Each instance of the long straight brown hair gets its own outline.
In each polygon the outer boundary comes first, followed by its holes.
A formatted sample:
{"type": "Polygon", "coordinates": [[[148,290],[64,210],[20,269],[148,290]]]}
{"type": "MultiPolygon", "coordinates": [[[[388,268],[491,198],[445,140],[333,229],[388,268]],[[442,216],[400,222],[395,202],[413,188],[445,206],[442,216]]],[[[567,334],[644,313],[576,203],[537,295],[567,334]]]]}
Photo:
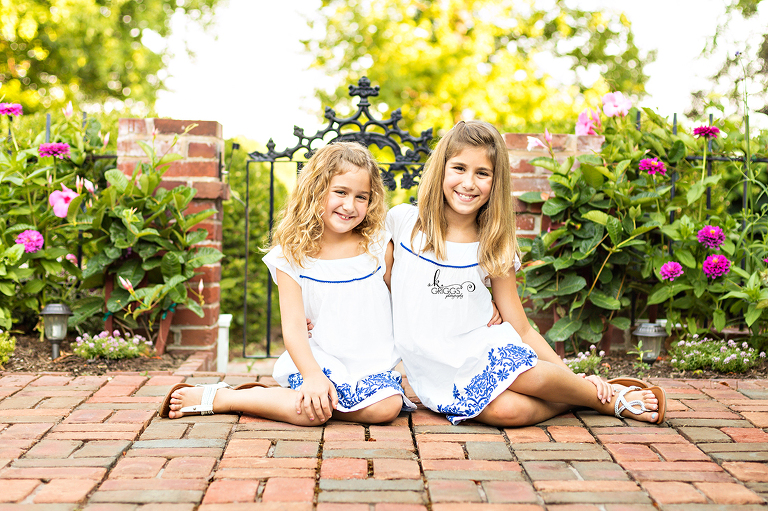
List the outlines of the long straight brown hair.
{"type": "Polygon", "coordinates": [[[506,276],[514,267],[515,258],[520,255],[516,239],[516,228],[512,194],[509,158],[505,142],[499,132],[491,124],[480,121],[461,121],[442,138],[428,159],[419,185],[418,196],[418,218],[411,236],[411,246],[419,230],[424,233],[426,240],[423,251],[433,251],[439,261],[446,258],[445,239],[448,227],[444,211],[446,207],[443,186],[447,161],[468,147],[483,147],[493,167],[492,185],[488,202],[479,209],[477,216],[479,238],[478,259],[479,265],[492,277],[506,276]]]}

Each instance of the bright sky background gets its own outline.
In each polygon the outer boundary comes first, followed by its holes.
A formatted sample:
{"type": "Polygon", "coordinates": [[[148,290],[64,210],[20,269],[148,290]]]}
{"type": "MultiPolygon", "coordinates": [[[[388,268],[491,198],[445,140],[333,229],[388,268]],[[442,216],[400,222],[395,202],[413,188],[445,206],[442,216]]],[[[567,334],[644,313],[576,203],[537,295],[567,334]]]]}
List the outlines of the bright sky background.
{"type": "MultiPolygon", "coordinates": [[[[186,120],[216,120],[222,124],[227,138],[239,135],[263,143],[274,137],[278,150],[294,145],[293,126],[298,125],[310,133],[321,127],[322,105],[312,96],[315,86],[330,82],[316,70],[308,70],[311,60],[304,52],[300,40],[308,37],[310,32],[302,13],[312,13],[319,7],[319,0],[294,0],[279,2],[263,0],[229,0],[217,13],[215,25],[205,32],[178,25],[174,27],[175,35],[167,43],[175,54],[167,69],[169,90],[160,93],[156,106],[158,115],[186,120]],[[185,37],[196,58],[189,59],[182,42],[185,37]]],[[[648,95],[640,105],[656,109],[665,117],[686,110],[690,104],[690,92],[708,85],[707,76],[715,72],[723,57],[707,61],[698,58],[707,38],[714,34],[717,23],[724,10],[723,0],[571,0],[582,8],[612,9],[625,12],[632,23],[637,45],[643,50],[658,50],[656,61],[645,69],[651,77],[646,86],[648,95]]],[[[723,54],[744,49],[723,44],[720,50],[723,54]]],[[[732,32],[743,31],[744,26],[729,26],[732,32]]],[[[768,5],[762,5],[761,15],[768,15],[768,5]]],[[[755,119],[757,125],[766,123],[755,119]]]]}

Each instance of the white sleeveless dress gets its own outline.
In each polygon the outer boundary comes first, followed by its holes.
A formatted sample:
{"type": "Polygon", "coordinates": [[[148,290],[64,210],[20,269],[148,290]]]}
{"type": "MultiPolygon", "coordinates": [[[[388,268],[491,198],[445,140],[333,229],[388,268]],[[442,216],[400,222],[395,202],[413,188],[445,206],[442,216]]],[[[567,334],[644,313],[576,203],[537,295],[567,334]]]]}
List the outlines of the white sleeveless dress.
{"type": "MultiPolygon", "coordinates": [[[[309,259],[305,264],[306,268],[291,264],[283,257],[281,247],[272,248],[263,259],[276,283],[276,269],[282,270],[301,286],[305,314],[314,325],[309,343],[315,359],[335,386],[339,397],[338,410],[344,412],[359,410],[393,395],[400,395],[403,400],[403,409],[414,410],[416,406],[406,398],[401,385],[401,374],[392,370],[400,360],[394,346],[390,293],[383,279],[385,268],[384,254],[390,235],[382,233],[382,240],[370,249],[374,256],[363,254],[355,257],[336,260],[309,259]]],[[[273,377],[281,386],[296,389],[303,383],[303,379],[287,350],[279,357],[274,366],[273,377]]]]}
{"type": "Polygon", "coordinates": [[[491,282],[478,264],[477,254],[479,243],[447,243],[447,259],[439,262],[432,252],[420,253],[425,239],[420,232],[414,240],[415,248],[411,246],[411,233],[419,214],[416,207],[405,204],[391,209],[387,217],[387,229],[391,232],[395,249],[391,283],[396,347],[402,359],[410,384],[424,405],[444,415],[454,424],[476,416],[512,383],[518,375],[536,365],[537,357],[533,349],[527,346],[509,323],[488,327],[487,323],[493,315],[492,296],[487,287],[491,282]]]}

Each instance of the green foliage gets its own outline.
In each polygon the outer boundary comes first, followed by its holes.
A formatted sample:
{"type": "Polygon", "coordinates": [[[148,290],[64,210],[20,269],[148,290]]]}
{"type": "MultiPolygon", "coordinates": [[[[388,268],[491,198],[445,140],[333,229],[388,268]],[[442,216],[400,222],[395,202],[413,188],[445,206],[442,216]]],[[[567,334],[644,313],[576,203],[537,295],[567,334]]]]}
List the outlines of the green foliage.
{"type": "Polygon", "coordinates": [[[158,72],[165,67],[164,60],[170,52],[166,48],[157,53],[144,45],[148,39],[168,36],[171,31],[171,16],[182,14],[187,23],[209,24],[219,0],[114,0],[107,2],[96,0],[0,0],[0,80],[3,84],[4,101],[23,104],[26,112],[64,104],[71,98],[79,101],[102,102],[109,99],[124,101],[127,106],[143,104],[147,107],[153,106],[157,91],[163,88],[163,80],[158,72]]]}
{"type": "Polygon", "coordinates": [[[646,353],[652,353],[653,350],[642,350],[643,341],[639,340],[636,346],[626,352],[629,354],[636,355],[638,359],[634,362],[633,367],[637,370],[640,377],[644,377],[645,372],[650,369],[650,365],[643,360],[646,353]]]}
{"type": "MultiPolygon", "coordinates": [[[[244,282],[246,273],[245,264],[245,211],[244,204],[246,184],[246,167],[247,153],[258,149],[253,141],[235,139],[241,148],[232,155],[232,140],[226,141],[225,161],[231,161],[228,178],[233,198],[223,203],[223,230],[226,234],[223,241],[223,250],[227,263],[222,266],[221,297],[221,311],[234,314],[231,329],[232,345],[242,343],[242,327],[247,321],[249,352],[263,352],[265,345],[267,306],[267,283],[270,276],[267,267],[262,261],[264,253],[259,249],[269,245],[269,165],[259,163],[250,165],[249,175],[250,211],[248,230],[250,234],[248,267],[247,316],[243,317],[244,282]]],[[[279,303],[276,290],[277,286],[273,284],[272,309],[272,335],[280,331],[279,303]]],[[[279,179],[275,179],[275,219],[287,196],[286,187],[279,179]]],[[[290,172],[295,173],[295,166],[290,172]]],[[[273,348],[273,353],[280,351],[273,348]]]]}
{"type": "Polygon", "coordinates": [[[95,336],[91,336],[87,333],[77,338],[76,345],[73,349],[74,354],[82,358],[87,359],[103,358],[110,359],[118,359],[135,358],[141,356],[149,356],[153,351],[153,343],[140,335],[122,334],[116,330],[112,333],[104,331],[95,336]]]}
{"type": "Polygon", "coordinates": [[[724,373],[742,373],[761,363],[766,356],[764,352],[759,353],[746,342],[737,343],[733,340],[725,341],[694,335],[687,335],[681,340],[673,345],[669,354],[672,366],[679,371],[692,371],[702,369],[709,369],[724,373]]]}
{"type": "Polygon", "coordinates": [[[36,124],[22,116],[26,129],[17,130],[18,119],[2,119],[3,130],[10,129],[11,138],[0,141],[0,328],[9,329],[13,321],[26,330],[31,330],[37,322],[37,313],[43,304],[61,301],[67,302],[76,292],[81,274],[76,264],[78,230],[63,218],[57,217],[49,204],[50,195],[65,186],[78,192],[77,204],[85,204],[93,200],[91,193],[76,185],[77,177],[98,182],[97,176],[114,164],[112,160],[96,160],[92,157],[104,151],[100,121],[91,117],[84,126],[80,117],[72,116],[53,120],[50,142],[67,143],[70,149],[69,158],[39,157],[38,148],[45,140],[44,122],[36,124]],[[15,241],[20,233],[27,230],[38,231],[44,239],[43,247],[35,252],[27,252],[15,241]]]}
{"type": "Polygon", "coordinates": [[[10,358],[14,354],[16,343],[16,338],[12,336],[7,332],[0,332],[0,367],[2,367],[10,358]]]}
{"type": "MultiPolygon", "coordinates": [[[[207,231],[193,227],[216,213],[214,209],[200,211],[188,210],[196,193],[195,189],[182,185],[170,190],[160,186],[163,175],[172,162],[182,157],[171,152],[158,156],[153,145],[140,142],[150,162],[138,164],[129,178],[117,169],[107,171],[105,176],[110,185],[98,195],[92,206],[80,208],[76,198],[70,205],[68,217],[71,226],[83,231],[86,253],[90,255],[82,275],[84,288],[102,287],[109,281],[113,290],[107,301],[107,309],[124,328],[135,328],[140,324],[154,338],[156,334],[153,327],[160,315],[175,310],[176,305],[183,305],[202,318],[204,314],[202,307],[202,289],[191,285],[189,281],[196,276],[195,269],[219,261],[224,255],[213,247],[195,247],[206,239],[207,231]]],[[[91,296],[73,304],[74,325],[100,312],[96,298],[91,296]]],[[[177,141],[175,136],[169,152],[177,141]]]]}
{"type": "Polygon", "coordinates": [[[599,374],[602,361],[604,355],[604,351],[597,352],[596,346],[592,345],[588,352],[580,352],[572,359],[564,359],[564,361],[573,372],[577,374],[599,374]]]}
{"type": "Polygon", "coordinates": [[[468,116],[483,119],[507,131],[542,131],[545,125],[552,130],[566,131],[572,128],[572,119],[588,103],[594,103],[609,87],[640,95],[644,94],[644,66],[654,57],[641,55],[634,43],[629,21],[624,16],[573,8],[562,0],[546,6],[509,0],[454,0],[443,2],[415,2],[411,0],[374,0],[367,2],[349,2],[345,0],[324,0],[316,32],[323,35],[305,42],[306,48],[314,57],[316,66],[325,70],[327,75],[338,77],[338,88],[330,95],[318,90],[318,95],[324,104],[348,106],[346,87],[365,75],[375,84],[386,84],[372,103],[383,113],[402,106],[403,124],[415,132],[434,127],[438,133],[468,116]],[[539,53],[553,55],[563,61],[563,67],[576,72],[603,67],[603,79],[591,86],[575,85],[567,87],[541,72],[533,57],[539,53]],[[583,97],[583,101],[573,101],[573,97],[583,97]]]}

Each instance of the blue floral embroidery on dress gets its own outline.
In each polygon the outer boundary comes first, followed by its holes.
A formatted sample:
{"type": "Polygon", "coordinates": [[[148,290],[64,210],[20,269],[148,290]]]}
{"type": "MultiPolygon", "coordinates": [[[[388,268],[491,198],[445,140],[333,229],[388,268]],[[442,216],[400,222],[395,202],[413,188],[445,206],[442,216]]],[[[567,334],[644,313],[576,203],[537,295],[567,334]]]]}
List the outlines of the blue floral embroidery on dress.
{"type": "MultiPolygon", "coordinates": [[[[358,381],[355,389],[352,389],[351,385],[346,383],[338,384],[333,380],[331,370],[324,368],[323,373],[333,382],[339,397],[339,404],[343,407],[348,409],[353,407],[381,390],[392,387],[400,393],[404,393],[401,384],[402,378],[391,371],[379,373],[367,376],[358,381]]],[[[295,390],[303,384],[303,378],[300,373],[294,373],[288,376],[288,381],[291,388],[295,390]]]]}
{"type": "Polygon", "coordinates": [[[533,350],[524,346],[511,344],[498,348],[497,355],[495,347],[488,352],[489,363],[481,373],[476,375],[464,389],[460,390],[454,385],[453,394],[454,402],[447,405],[438,405],[438,411],[445,414],[450,422],[454,424],[476,415],[486,407],[491,400],[491,396],[498,386],[512,375],[522,372],[533,366],[538,357],[533,350]]]}

